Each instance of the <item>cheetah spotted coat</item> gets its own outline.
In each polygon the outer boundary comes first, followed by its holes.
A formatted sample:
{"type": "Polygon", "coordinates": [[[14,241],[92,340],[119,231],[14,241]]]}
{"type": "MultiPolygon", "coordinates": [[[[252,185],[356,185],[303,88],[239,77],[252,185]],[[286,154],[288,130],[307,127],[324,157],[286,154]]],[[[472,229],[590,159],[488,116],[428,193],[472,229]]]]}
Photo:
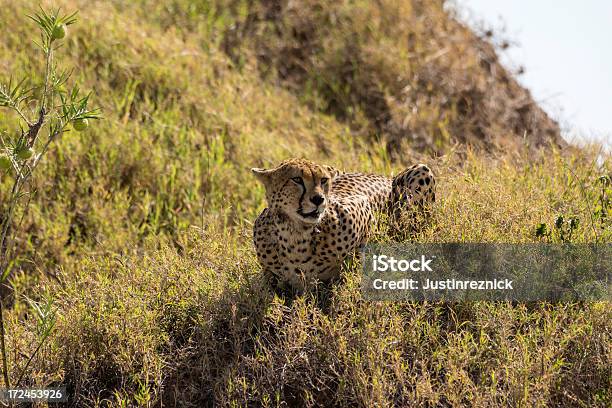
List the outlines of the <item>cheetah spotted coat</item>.
{"type": "Polygon", "coordinates": [[[321,221],[314,225],[306,225],[294,222],[286,213],[274,207],[273,203],[260,214],[254,225],[254,241],[258,259],[267,278],[279,284],[300,291],[317,280],[326,281],[338,276],[342,261],[367,241],[377,213],[387,213],[396,220],[405,207],[423,207],[435,201],[435,179],[431,170],[425,164],[417,164],[405,170],[393,178],[378,175],[357,173],[345,173],[337,175],[333,180],[328,196],[328,204],[321,221]]]}

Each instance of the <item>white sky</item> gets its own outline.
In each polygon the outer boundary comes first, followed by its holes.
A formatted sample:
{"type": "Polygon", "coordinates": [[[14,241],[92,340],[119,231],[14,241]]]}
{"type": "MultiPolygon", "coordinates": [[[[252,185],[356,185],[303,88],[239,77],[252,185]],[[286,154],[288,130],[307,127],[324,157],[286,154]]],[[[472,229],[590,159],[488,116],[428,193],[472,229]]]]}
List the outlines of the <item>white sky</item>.
{"type": "Polygon", "coordinates": [[[486,27],[492,27],[497,34],[504,27],[502,37],[518,44],[507,51],[501,60],[509,67],[525,66],[527,72],[518,78],[523,85],[527,86],[540,104],[553,118],[557,119],[565,130],[564,135],[571,140],[576,136],[588,139],[601,141],[608,146],[612,147],[612,0],[455,0],[468,23],[484,22],[486,27]]]}

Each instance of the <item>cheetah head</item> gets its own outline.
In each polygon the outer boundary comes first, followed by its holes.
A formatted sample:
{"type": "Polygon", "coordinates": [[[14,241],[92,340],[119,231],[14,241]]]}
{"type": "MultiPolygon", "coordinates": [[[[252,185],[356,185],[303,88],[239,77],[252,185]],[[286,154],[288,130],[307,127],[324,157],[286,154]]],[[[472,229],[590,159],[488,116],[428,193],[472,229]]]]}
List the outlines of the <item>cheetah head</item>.
{"type": "Polygon", "coordinates": [[[304,159],[290,159],[284,161],[276,167],[271,169],[253,168],[252,172],[265,187],[267,200],[269,208],[279,211],[287,216],[295,222],[307,226],[311,226],[320,222],[325,214],[334,177],[338,174],[337,170],[329,166],[320,165],[304,159]]]}

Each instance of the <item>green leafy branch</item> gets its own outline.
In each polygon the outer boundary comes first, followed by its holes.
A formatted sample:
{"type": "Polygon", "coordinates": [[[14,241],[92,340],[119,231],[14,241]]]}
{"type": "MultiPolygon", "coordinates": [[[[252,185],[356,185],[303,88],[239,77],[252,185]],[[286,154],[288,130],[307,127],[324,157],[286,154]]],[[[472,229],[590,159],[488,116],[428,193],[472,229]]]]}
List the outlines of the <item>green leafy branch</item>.
{"type": "MultiPolygon", "coordinates": [[[[15,236],[28,209],[32,194],[31,181],[35,170],[54,142],[71,128],[77,131],[83,131],[89,127],[89,120],[100,119],[100,109],[89,107],[91,94],[82,95],[78,86],[74,85],[68,94],[63,90],[64,86],[70,79],[72,71],[59,71],[54,63],[54,53],[62,44],[62,40],[67,36],[67,27],[75,23],[77,13],[61,14],[59,10],[48,12],[41,8],[38,12],[28,17],[38,25],[41,40],[34,43],[42,50],[45,60],[44,80],[42,84],[42,92],[38,92],[41,87],[34,87],[25,79],[14,81],[12,77],[7,81],[0,83],[0,108],[6,108],[16,113],[18,117],[20,129],[12,138],[6,129],[0,129],[0,176],[12,176],[13,182],[0,218],[0,284],[7,282],[11,271],[17,264],[15,253],[15,236]],[[21,216],[18,222],[14,220],[17,208],[21,208],[21,216]],[[41,130],[46,129],[46,138],[39,142],[41,130]],[[59,96],[59,103],[55,106],[54,101],[59,96]]],[[[55,315],[51,311],[51,303],[47,301],[48,306],[43,307],[36,303],[29,302],[39,316],[39,327],[42,328],[40,344],[29,357],[18,377],[17,386],[21,383],[32,360],[39,351],[55,325],[55,315]]],[[[10,388],[10,380],[5,343],[2,290],[0,293],[0,352],[2,360],[2,372],[5,386],[10,388]]]]}

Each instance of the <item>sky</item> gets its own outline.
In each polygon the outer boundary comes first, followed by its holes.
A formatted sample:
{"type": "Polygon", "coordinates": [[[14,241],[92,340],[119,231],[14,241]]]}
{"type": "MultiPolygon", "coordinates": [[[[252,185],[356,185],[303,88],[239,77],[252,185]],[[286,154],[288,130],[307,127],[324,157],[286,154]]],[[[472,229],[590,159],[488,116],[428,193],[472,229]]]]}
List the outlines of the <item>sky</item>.
{"type": "Polygon", "coordinates": [[[551,116],[560,122],[566,139],[578,142],[582,139],[600,141],[610,150],[612,146],[612,1],[600,0],[456,0],[462,17],[471,25],[485,24],[513,44],[502,56],[502,61],[509,67],[525,66],[526,71],[518,80],[525,86],[530,89],[534,97],[551,116]]]}

